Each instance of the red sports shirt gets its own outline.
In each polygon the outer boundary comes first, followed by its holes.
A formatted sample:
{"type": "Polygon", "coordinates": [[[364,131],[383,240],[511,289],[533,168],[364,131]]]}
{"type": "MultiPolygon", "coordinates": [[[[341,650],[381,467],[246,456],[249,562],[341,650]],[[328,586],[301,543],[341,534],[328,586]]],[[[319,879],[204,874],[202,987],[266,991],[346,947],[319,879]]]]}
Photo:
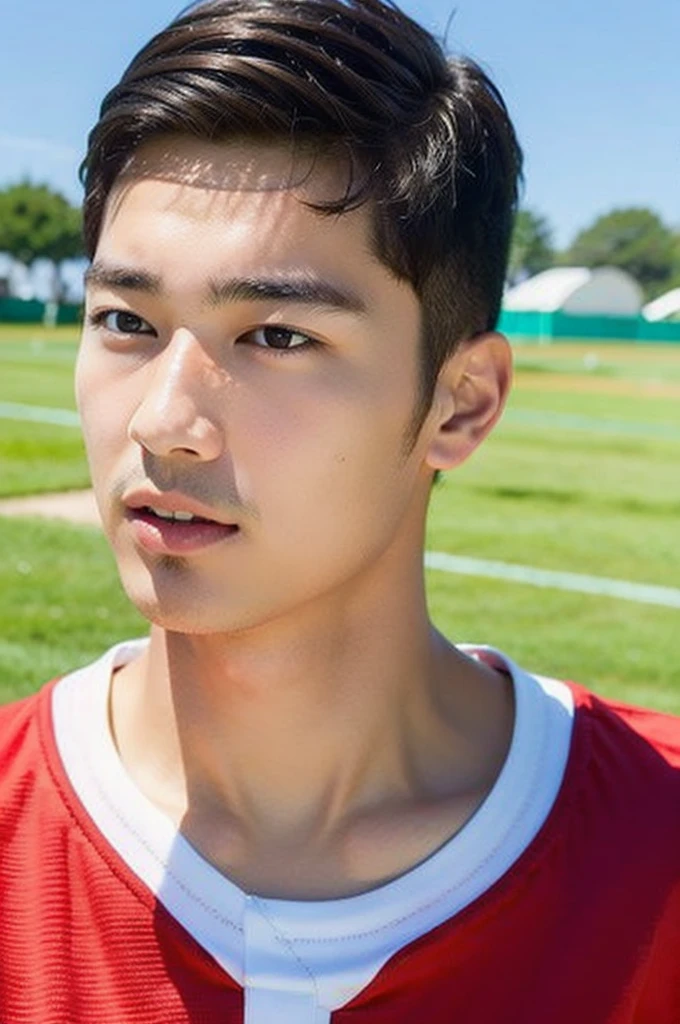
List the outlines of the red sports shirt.
{"type": "Polygon", "coordinates": [[[302,903],[261,899],[243,893],[200,858],[123,777],[101,713],[112,666],[140,649],[122,644],[95,664],[0,712],[0,1022],[8,1024],[396,1024],[680,1024],[680,719],[602,701],[581,688],[535,679],[489,651],[478,655],[513,673],[519,715],[508,762],[485,805],[443,849],[396,881],[349,900],[302,903]]]}

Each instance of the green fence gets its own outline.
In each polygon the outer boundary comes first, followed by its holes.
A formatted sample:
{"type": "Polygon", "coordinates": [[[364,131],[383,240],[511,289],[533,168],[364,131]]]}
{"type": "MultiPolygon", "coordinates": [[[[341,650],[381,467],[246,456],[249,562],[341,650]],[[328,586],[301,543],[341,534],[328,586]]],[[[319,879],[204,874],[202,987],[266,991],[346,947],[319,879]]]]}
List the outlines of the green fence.
{"type": "Polygon", "coordinates": [[[42,322],[44,315],[44,303],[37,301],[26,301],[14,298],[6,297],[0,299],[0,322],[25,323],[37,323],[42,322]]]}
{"type": "MultiPolygon", "coordinates": [[[[36,300],[23,300],[11,297],[1,297],[0,302],[0,323],[32,323],[39,324],[45,321],[46,304],[36,300]]],[[[82,306],[74,304],[60,304],[56,313],[56,324],[80,324],[82,317],[82,306]]]]}
{"type": "Polygon", "coordinates": [[[83,316],[83,308],[81,305],[61,304],[58,308],[56,323],[60,325],[72,325],[81,324],[83,316]]]}
{"type": "Polygon", "coordinates": [[[596,316],[579,316],[567,314],[560,311],[551,312],[503,310],[499,321],[499,330],[512,337],[519,336],[546,343],[558,340],[598,339],[616,341],[659,342],[680,343],[680,322],[650,322],[642,317],[596,316]]]}
{"type": "Polygon", "coordinates": [[[649,322],[642,319],[640,330],[638,334],[638,340],[644,342],[680,342],[680,322],[665,321],[653,322],[649,322]]]}

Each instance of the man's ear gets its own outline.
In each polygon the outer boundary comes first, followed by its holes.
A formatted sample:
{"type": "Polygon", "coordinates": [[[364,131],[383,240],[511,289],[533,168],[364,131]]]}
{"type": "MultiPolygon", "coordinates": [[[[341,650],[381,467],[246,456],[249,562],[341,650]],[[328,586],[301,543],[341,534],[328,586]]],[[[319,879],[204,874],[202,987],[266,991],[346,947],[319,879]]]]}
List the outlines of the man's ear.
{"type": "Polygon", "coordinates": [[[494,331],[463,341],[443,366],[438,377],[430,413],[430,439],[425,455],[425,462],[433,470],[448,470],[463,462],[490,432],[502,413],[509,390],[512,374],[512,356],[510,346],[506,338],[494,331]]]}

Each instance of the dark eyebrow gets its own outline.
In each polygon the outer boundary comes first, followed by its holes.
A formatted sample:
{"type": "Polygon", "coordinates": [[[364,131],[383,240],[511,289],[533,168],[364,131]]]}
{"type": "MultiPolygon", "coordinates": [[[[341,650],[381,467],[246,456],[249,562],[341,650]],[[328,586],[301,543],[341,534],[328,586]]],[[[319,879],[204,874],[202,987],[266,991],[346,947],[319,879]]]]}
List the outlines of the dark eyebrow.
{"type": "Polygon", "coordinates": [[[140,269],[118,265],[108,264],[102,261],[95,261],[86,271],[84,277],[85,284],[116,289],[122,289],[136,291],[154,295],[159,295],[162,291],[162,282],[159,276],[140,269]]]}
{"type": "Polygon", "coordinates": [[[354,292],[337,286],[328,281],[305,274],[298,276],[286,276],[271,278],[237,278],[211,281],[209,287],[209,301],[213,306],[231,302],[278,301],[324,307],[366,316],[367,308],[365,302],[354,292]]]}
{"type": "MultiPolygon", "coordinates": [[[[307,273],[286,276],[233,278],[209,281],[206,303],[214,306],[236,302],[278,301],[323,307],[363,315],[367,314],[367,307],[364,301],[354,292],[307,273]]],[[[163,284],[160,276],[139,268],[107,263],[98,259],[89,267],[84,276],[86,285],[141,292],[156,296],[163,293],[163,284]]]]}

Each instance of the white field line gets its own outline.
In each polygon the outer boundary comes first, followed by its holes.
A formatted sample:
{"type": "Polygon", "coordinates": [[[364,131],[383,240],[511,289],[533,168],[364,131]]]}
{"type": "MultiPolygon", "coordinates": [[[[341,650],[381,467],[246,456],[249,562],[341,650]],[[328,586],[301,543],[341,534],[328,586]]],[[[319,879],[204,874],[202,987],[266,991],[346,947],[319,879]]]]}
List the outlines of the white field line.
{"type": "Polygon", "coordinates": [[[627,436],[676,441],[680,441],[680,430],[671,424],[613,419],[604,419],[578,414],[554,412],[545,410],[508,409],[504,412],[501,424],[525,426],[559,430],[563,429],[614,436],[627,436]]]}
{"type": "Polygon", "coordinates": [[[640,603],[680,609],[680,589],[566,572],[538,569],[533,567],[452,555],[438,552],[428,552],[425,556],[426,568],[457,574],[479,577],[484,577],[539,587],[621,599],[640,603]]]}
{"type": "MultiPolygon", "coordinates": [[[[603,420],[587,416],[540,411],[510,409],[505,412],[501,423],[558,429],[567,429],[619,436],[632,436],[670,440],[680,440],[680,430],[668,424],[617,420],[603,420]]],[[[16,403],[0,402],[0,418],[46,423],[62,426],[79,427],[80,422],[78,415],[75,411],[16,403]]]]}
{"type": "Polygon", "coordinates": [[[0,402],[0,418],[28,421],[62,426],[75,427],[80,427],[80,420],[78,415],[75,411],[63,409],[42,407],[17,403],[0,402]]]}

